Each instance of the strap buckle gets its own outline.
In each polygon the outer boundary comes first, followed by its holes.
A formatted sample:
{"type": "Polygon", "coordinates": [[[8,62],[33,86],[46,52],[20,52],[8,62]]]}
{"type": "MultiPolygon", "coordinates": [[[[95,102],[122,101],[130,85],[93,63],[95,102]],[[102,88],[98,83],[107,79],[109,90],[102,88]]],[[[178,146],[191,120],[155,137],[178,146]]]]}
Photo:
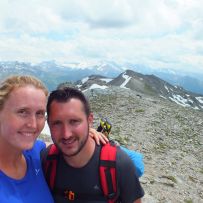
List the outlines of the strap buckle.
{"type": "Polygon", "coordinates": [[[108,199],[113,199],[115,196],[115,192],[111,193],[108,194],[108,199]]]}

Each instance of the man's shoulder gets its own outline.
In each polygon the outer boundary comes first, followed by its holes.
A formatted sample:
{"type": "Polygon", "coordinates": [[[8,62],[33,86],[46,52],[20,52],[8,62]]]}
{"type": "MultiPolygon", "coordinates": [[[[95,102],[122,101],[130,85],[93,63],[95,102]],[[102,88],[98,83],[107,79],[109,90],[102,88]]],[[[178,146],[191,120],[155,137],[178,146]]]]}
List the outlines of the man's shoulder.
{"type": "Polygon", "coordinates": [[[136,173],[136,169],[132,161],[128,155],[120,148],[118,148],[117,153],[117,172],[120,183],[120,195],[122,202],[134,202],[134,201],[143,197],[144,193],[144,192],[140,184],[138,177],[136,173]],[[126,187],[130,185],[132,187],[126,187]]]}
{"type": "Polygon", "coordinates": [[[118,174],[122,174],[123,173],[127,171],[125,170],[130,170],[134,172],[132,173],[135,173],[135,169],[134,165],[132,161],[126,153],[118,146],[113,144],[114,145],[110,144],[109,145],[105,145],[101,147],[100,158],[100,162],[102,158],[103,159],[113,161],[115,160],[115,166],[118,173],[118,174]],[[105,148],[106,149],[102,151],[103,148],[105,148]],[[104,155],[105,153],[105,156],[102,156],[104,155]],[[108,146],[110,145],[111,147],[108,146]],[[103,152],[103,155],[102,154],[103,152]]]}
{"type": "Polygon", "coordinates": [[[120,147],[120,146],[117,145],[113,143],[114,144],[109,143],[111,144],[106,144],[102,146],[99,146],[96,148],[101,149],[105,147],[105,152],[110,153],[112,152],[112,148],[115,148],[116,156],[116,161],[120,162],[121,163],[125,163],[129,162],[132,163],[131,159],[129,157],[120,147]],[[106,147],[108,146],[110,145],[110,147],[106,147]]]}
{"type": "Polygon", "coordinates": [[[116,162],[117,171],[119,176],[123,176],[123,174],[127,174],[135,176],[136,172],[136,169],[132,161],[128,155],[119,147],[117,147],[116,162]]]}
{"type": "Polygon", "coordinates": [[[116,148],[116,156],[115,161],[116,173],[116,177],[118,185],[117,185],[119,189],[118,188],[119,193],[118,196],[122,203],[123,202],[132,202],[140,198],[144,195],[144,193],[140,185],[138,177],[136,175],[136,170],[131,159],[129,157],[119,146],[115,146],[116,148]],[[128,187],[130,185],[133,187],[128,187]]]}
{"type": "Polygon", "coordinates": [[[117,147],[117,158],[118,162],[123,163],[121,164],[129,163],[133,163],[129,156],[118,146],[117,147]]]}

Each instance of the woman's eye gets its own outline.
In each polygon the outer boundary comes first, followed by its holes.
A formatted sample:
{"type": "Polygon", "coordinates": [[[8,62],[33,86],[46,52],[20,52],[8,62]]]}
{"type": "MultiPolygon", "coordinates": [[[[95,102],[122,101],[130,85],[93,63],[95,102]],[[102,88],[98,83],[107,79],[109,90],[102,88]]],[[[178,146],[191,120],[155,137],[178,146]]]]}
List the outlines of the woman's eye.
{"type": "Polygon", "coordinates": [[[38,112],[37,113],[37,117],[44,118],[45,118],[45,112],[44,111],[40,111],[38,112]]]}
{"type": "Polygon", "coordinates": [[[22,116],[24,116],[28,115],[28,112],[26,110],[22,109],[17,112],[17,113],[22,116]]]}

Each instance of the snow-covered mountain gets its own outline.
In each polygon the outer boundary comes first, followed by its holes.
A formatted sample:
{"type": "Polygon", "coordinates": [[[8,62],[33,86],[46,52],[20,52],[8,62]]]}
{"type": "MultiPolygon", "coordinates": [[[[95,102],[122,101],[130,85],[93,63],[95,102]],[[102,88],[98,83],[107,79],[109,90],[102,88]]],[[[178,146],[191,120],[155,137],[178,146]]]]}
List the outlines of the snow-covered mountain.
{"type": "Polygon", "coordinates": [[[138,96],[142,97],[142,95],[147,95],[151,96],[160,97],[164,99],[169,100],[178,104],[185,107],[190,107],[194,109],[203,110],[203,95],[198,94],[190,92],[186,90],[179,86],[174,86],[163,80],[153,75],[145,75],[135,72],[131,70],[127,70],[122,73],[117,77],[113,79],[111,78],[106,78],[102,76],[95,76],[95,75],[88,77],[84,78],[76,83],[77,87],[84,91],[96,89],[101,91],[109,88],[116,87],[122,88],[127,90],[128,89],[135,91],[138,96]]]}

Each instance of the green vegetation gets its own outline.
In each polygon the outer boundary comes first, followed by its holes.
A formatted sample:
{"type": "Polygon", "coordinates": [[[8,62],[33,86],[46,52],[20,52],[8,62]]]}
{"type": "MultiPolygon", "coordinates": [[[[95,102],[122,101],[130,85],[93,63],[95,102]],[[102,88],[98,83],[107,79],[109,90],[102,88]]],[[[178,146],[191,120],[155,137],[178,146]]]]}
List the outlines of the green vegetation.
{"type": "Polygon", "coordinates": [[[120,144],[126,146],[128,144],[129,140],[129,139],[126,135],[122,135],[120,129],[120,127],[114,127],[111,134],[110,133],[111,139],[112,139],[119,143],[120,144]]]}
{"type": "Polygon", "coordinates": [[[191,176],[189,176],[189,178],[192,182],[196,183],[197,182],[195,178],[191,176]]]}
{"type": "Polygon", "coordinates": [[[162,183],[167,186],[174,187],[174,183],[162,183]]]}
{"type": "Polygon", "coordinates": [[[158,143],[154,146],[154,149],[158,152],[164,152],[165,151],[170,147],[165,143],[160,142],[158,143]]]}
{"type": "Polygon", "coordinates": [[[145,112],[145,110],[143,109],[136,109],[135,112],[140,113],[145,112]]]}
{"type": "Polygon", "coordinates": [[[145,90],[147,94],[153,95],[157,94],[155,92],[150,85],[146,84],[144,86],[144,92],[145,90]]]}
{"type": "Polygon", "coordinates": [[[170,180],[174,183],[177,183],[177,181],[175,177],[173,176],[162,176],[162,178],[165,178],[170,180]]]}
{"type": "Polygon", "coordinates": [[[191,200],[184,200],[185,203],[192,203],[194,202],[190,199],[191,200]]]}
{"type": "Polygon", "coordinates": [[[171,163],[172,165],[176,165],[176,161],[172,161],[171,163]]]}
{"type": "Polygon", "coordinates": [[[154,184],[155,182],[155,180],[151,180],[150,183],[150,184],[154,184]]]}
{"type": "Polygon", "coordinates": [[[172,182],[177,183],[177,182],[176,178],[172,176],[168,176],[168,180],[169,178],[172,182]]]}

